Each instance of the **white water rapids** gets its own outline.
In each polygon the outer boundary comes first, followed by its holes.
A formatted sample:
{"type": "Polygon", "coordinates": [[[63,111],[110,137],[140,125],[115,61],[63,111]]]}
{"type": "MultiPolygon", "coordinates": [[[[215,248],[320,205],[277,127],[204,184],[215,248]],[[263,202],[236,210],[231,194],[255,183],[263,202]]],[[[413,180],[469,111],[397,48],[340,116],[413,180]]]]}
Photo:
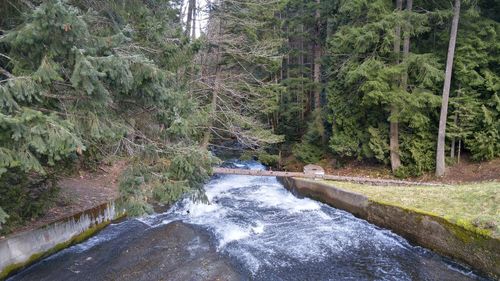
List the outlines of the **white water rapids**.
{"type": "MultiPolygon", "coordinates": [[[[307,198],[297,198],[283,187],[274,177],[261,177],[226,175],[215,177],[204,187],[210,203],[206,204],[185,199],[178,202],[165,213],[127,221],[112,225],[85,242],[67,249],[29,268],[12,280],[34,280],[23,276],[36,276],[56,268],[69,267],[76,263],[84,264],[92,256],[99,256],[103,261],[91,266],[99,267],[110,259],[128,253],[127,243],[137,243],[143,234],[178,220],[208,232],[213,246],[220,255],[228,260],[243,279],[260,280],[445,280],[453,281],[470,280],[486,280],[432,252],[409,244],[406,240],[388,230],[379,228],[348,213],[307,198]]],[[[258,162],[234,162],[238,168],[265,169],[258,162]]],[[[195,255],[200,243],[191,243],[185,246],[189,253],[195,255]]],[[[143,241],[147,247],[156,247],[155,241],[143,241]]],[[[82,277],[73,280],[90,280],[88,275],[74,275],[82,277]]],[[[194,277],[189,280],[203,280],[194,277]]],[[[86,270],[93,270],[89,265],[86,270]]],[[[147,260],[148,256],[139,258],[147,260]]]]}
{"type": "MultiPolygon", "coordinates": [[[[269,280],[459,280],[470,280],[476,277],[453,264],[445,261],[437,255],[418,247],[411,246],[407,241],[387,230],[379,228],[353,216],[348,213],[307,198],[297,198],[283,187],[275,177],[259,177],[232,175],[224,175],[212,180],[205,188],[210,204],[196,203],[187,199],[177,204],[166,213],[141,219],[142,222],[152,227],[177,220],[207,228],[213,235],[219,251],[230,256],[252,279],[269,280]]],[[[236,166],[254,169],[265,169],[259,162],[238,162],[236,166]]]]}

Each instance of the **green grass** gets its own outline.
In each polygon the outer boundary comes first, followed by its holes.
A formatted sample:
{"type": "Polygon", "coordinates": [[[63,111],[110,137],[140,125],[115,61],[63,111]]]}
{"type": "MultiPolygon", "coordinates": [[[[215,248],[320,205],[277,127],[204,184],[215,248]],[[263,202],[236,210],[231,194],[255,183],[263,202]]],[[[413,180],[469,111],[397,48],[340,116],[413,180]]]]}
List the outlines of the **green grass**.
{"type": "Polygon", "coordinates": [[[339,188],[344,189],[365,195],[372,200],[400,206],[436,215],[458,224],[469,224],[481,229],[488,230],[495,237],[500,238],[500,182],[490,182],[471,184],[444,186],[375,186],[343,182],[325,181],[327,183],[339,188]]]}

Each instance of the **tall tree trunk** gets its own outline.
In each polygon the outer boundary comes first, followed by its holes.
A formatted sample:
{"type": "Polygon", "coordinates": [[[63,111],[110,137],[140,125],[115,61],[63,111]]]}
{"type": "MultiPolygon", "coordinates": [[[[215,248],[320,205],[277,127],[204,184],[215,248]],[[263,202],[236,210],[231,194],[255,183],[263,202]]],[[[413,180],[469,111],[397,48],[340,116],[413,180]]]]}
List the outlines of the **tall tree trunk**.
{"type": "Polygon", "coordinates": [[[321,57],[321,48],[320,39],[321,25],[320,21],[321,19],[320,6],[321,0],[316,0],[317,6],[315,12],[315,23],[316,27],[315,28],[316,32],[313,57],[314,69],[313,76],[315,85],[314,96],[314,105],[315,109],[319,111],[321,108],[321,101],[320,99],[321,89],[320,85],[321,81],[321,65],[320,61],[321,57]]]}
{"type": "Polygon", "coordinates": [[[446,127],[448,107],[449,94],[451,86],[451,82],[453,65],[458,27],[460,12],[460,8],[461,4],[460,0],[455,0],[454,8],[454,12],[450,36],[449,46],[448,50],[445,76],[442,99],[442,104],[440,116],[438,136],[437,144],[436,163],[436,176],[440,177],[445,174],[445,143],[446,127]]]}
{"type": "Polygon", "coordinates": [[[186,28],[184,32],[185,36],[190,36],[191,30],[192,18],[194,9],[195,1],[196,0],[189,0],[187,10],[187,15],[186,28]]]}
{"type": "Polygon", "coordinates": [[[212,98],[210,106],[210,114],[213,116],[209,116],[210,120],[210,121],[206,130],[204,134],[202,142],[201,147],[206,149],[210,143],[210,139],[212,131],[213,122],[215,118],[214,117],[216,113],[217,107],[217,103],[219,94],[220,86],[220,68],[216,66],[216,71],[214,85],[212,93],[212,98]]]}
{"type": "MultiPolygon", "coordinates": [[[[407,25],[404,30],[403,54],[403,62],[404,60],[405,62],[409,55],[410,47],[410,33],[411,31],[407,22],[407,25]]],[[[402,78],[401,87],[404,91],[407,91],[408,85],[408,73],[409,72],[405,71],[402,78]]],[[[413,4],[413,0],[407,0],[406,3],[406,11],[411,14],[413,4]]]]}
{"type": "Polygon", "coordinates": [[[192,40],[196,39],[196,24],[197,10],[198,12],[197,5],[197,1],[195,0],[191,0],[195,3],[193,3],[192,22],[192,31],[191,36],[192,40]]]}
{"type": "Polygon", "coordinates": [[[323,123],[323,118],[321,115],[321,94],[322,90],[321,79],[321,58],[322,54],[321,37],[321,5],[321,0],[316,0],[317,6],[315,12],[315,21],[316,29],[313,60],[314,64],[314,68],[313,77],[315,86],[314,91],[314,108],[317,120],[315,125],[319,126],[319,130],[321,137],[321,143],[323,144],[327,143],[325,131],[323,123]]]}
{"type": "MultiPolygon", "coordinates": [[[[305,114],[304,97],[305,97],[304,90],[304,41],[303,33],[304,35],[304,25],[300,24],[300,40],[299,44],[300,44],[299,64],[301,79],[301,90],[299,94],[298,92],[297,95],[297,102],[300,103],[301,110],[301,114],[300,125],[302,125],[305,118],[305,114]],[[299,96],[300,93],[300,97],[299,96]]],[[[301,131],[301,129],[300,131],[301,126],[297,126],[297,131],[300,135],[301,131]]]]}
{"type": "MultiPolygon", "coordinates": [[[[399,125],[398,121],[393,120],[393,116],[397,115],[398,109],[395,105],[391,105],[391,110],[390,114],[391,118],[390,125],[390,152],[391,166],[393,173],[399,168],[401,164],[399,152],[399,125]]],[[[401,26],[398,24],[395,29],[394,50],[395,56],[396,58],[394,63],[399,64],[399,59],[401,48],[401,26]]],[[[396,11],[399,12],[402,10],[402,0],[397,0],[396,5],[396,11]]]]}
{"type": "MultiPolygon", "coordinates": [[[[208,31],[209,35],[212,39],[216,46],[214,51],[211,53],[215,55],[214,56],[211,62],[214,66],[214,80],[213,85],[211,88],[212,99],[211,100],[209,114],[209,120],[203,136],[203,138],[200,146],[206,149],[209,145],[213,127],[217,112],[217,103],[219,98],[219,94],[221,89],[221,79],[222,71],[220,63],[221,61],[221,44],[223,33],[223,24],[220,19],[218,19],[215,17],[210,17],[209,20],[208,31]]],[[[207,61],[211,61],[208,58],[207,61]]]]}

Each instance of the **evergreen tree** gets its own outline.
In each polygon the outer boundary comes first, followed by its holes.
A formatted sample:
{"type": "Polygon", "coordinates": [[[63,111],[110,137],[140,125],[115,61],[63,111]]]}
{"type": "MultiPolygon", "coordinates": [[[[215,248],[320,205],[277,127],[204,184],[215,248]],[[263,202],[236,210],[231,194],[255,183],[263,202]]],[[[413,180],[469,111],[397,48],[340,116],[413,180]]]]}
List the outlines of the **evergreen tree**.
{"type": "MultiPolygon", "coordinates": [[[[482,15],[478,11],[478,7],[472,7],[463,13],[461,19],[462,23],[460,32],[457,39],[456,59],[454,68],[455,86],[455,95],[450,98],[450,103],[452,110],[449,115],[448,122],[447,136],[458,141],[452,143],[451,151],[462,151],[462,145],[471,153],[473,160],[488,160],[499,156],[500,152],[498,145],[500,141],[499,128],[498,92],[500,85],[499,60],[498,51],[500,47],[499,43],[500,23],[482,15]],[[460,145],[456,150],[454,146],[460,145]]],[[[453,158],[455,153],[451,153],[453,158]]]]}
{"type": "MultiPolygon", "coordinates": [[[[196,144],[201,135],[197,130],[204,118],[198,109],[199,104],[184,91],[188,80],[179,79],[195,51],[193,46],[185,44],[178,13],[168,0],[155,3],[166,10],[160,15],[156,15],[157,6],[148,6],[141,1],[128,1],[129,6],[117,5],[113,2],[79,2],[74,4],[82,8],[97,8],[84,13],[75,6],[60,0],[49,0],[37,7],[25,22],[5,34],[0,40],[1,48],[7,54],[2,56],[0,90],[0,192],[11,195],[3,196],[1,204],[12,220],[17,215],[13,205],[5,206],[14,190],[37,187],[25,179],[37,175],[43,179],[53,175],[56,171],[79,158],[83,161],[106,154],[121,153],[138,159],[135,166],[148,177],[161,174],[161,180],[151,184],[146,183],[135,191],[139,196],[128,196],[125,183],[122,189],[125,202],[147,207],[147,202],[152,198],[169,202],[188,192],[200,193],[200,182],[208,178],[213,160],[207,151],[200,150],[196,144]],[[147,191],[154,186],[154,194],[147,191]],[[189,155],[198,155],[196,160],[189,155]]],[[[41,200],[43,193],[36,196],[41,200]]],[[[35,214],[27,212],[27,217],[35,214]]]]}
{"type": "Polygon", "coordinates": [[[196,18],[200,10],[195,0],[98,0],[17,0],[0,3],[0,183],[0,223],[10,225],[39,214],[47,207],[59,170],[81,163],[95,163],[107,155],[118,155],[128,158],[130,165],[120,180],[120,191],[132,215],[151,211],[151,202],[169,203],[186,194],[203,200],[202,184],[209,178],[215,160],[206,149],[229,141],[236,142],[266,163],[278,164],[283,150],[305,163],[319,162],[328,151],[337,157],[384,163],[398,176],[418,175],[435,169],[438,176],[443,174],[448,147],[452,159],[464,153],[479,161],[500,157],[500,51],[498,2],[485,0],[464,1],[460,16],[457,1],[454,14],[447,2],[420,0],[339,0],[331,1],[309,0],[214,0],[207,5],[208,25],[196,40],[196,18]],[[270,147],[279,151],[278,155],[269,155],[270,147]],[[451,48],[456,39],[456,51],[451,48]]]}
{"type": "Polygon", "coordinates": [[[332,64],[332,73],[335,78],[331,80],[329,88],[329,102],[332,113],[333,133],[330,144],[334,152],[341,156],[364,158],[374,158],[385,163],[389,163],[389,127],[387,121],[397,120],[400,125],[405,125],[401,134],[401,161],[421,173],[421,167],[429,163],[429,155],[420,155],[422,141],[427,141],[429,125],[428,113],[435,106],[436,98],[427,88],[432,88],[434,83],[439,80],[438,76],[439,70],[434,57],[429,54],[408,53],[402,62],[394,64],[395,56],[399,56],[399,51],[394,53],[396,31],[396,26],[404,26],[404,36],[415,36],[428,30],[426,16],[408,10],[403,13],[395,9],[387,1],[349,1],[340,6],[335,20],[338,24],[330,42],[330,60],[332,64]],[[403,89],[400,85],[402,73],[407,73],[410,89],[403,89]],[[395,112],[390,109],[399,108],[395,112]]]}

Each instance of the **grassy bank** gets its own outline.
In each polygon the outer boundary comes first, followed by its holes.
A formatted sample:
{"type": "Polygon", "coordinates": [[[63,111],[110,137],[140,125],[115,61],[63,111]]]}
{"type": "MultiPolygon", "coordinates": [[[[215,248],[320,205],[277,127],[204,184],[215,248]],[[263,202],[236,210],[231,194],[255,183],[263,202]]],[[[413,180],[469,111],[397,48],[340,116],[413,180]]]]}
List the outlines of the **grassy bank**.
{"type": "Polygon", "coordinates": [[[444,186],[374,186],[363,184],[329,181],[325,182],[339,188],[365,195],[372,200],[400,206],[421,211],[443,217],[453,222],[466,226],[471,225],[488,231],[495,237],[500,238],[500,182],[488,182],[472,184],[444,186]]]}

